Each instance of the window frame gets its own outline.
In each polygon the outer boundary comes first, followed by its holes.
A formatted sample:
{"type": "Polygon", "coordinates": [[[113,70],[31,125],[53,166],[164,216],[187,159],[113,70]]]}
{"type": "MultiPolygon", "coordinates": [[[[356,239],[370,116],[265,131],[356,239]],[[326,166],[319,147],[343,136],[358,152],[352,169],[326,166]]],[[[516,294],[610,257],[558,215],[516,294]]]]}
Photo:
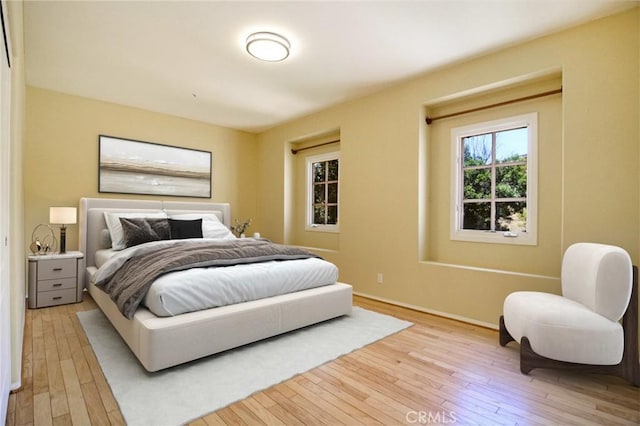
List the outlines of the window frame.
{"type": "MultiPolygon", "coordinates": [[[[538,135],[537,112],[525,114],[453,128],[451,130],[451,168],[450,239],[456,241],[480,242],[519,245],[537,245],[537,224],[538,208],[537,204],[538,156],[538,135]],[[528,141],[527,166],[527,195],[526,199],[527,211],[527,232],[515,233],[500,231],[475,230],[463,229],[463,210],[462,206],[464,197],[463,155],[462,140],[466,137],[508,130],[527,127],[528,141]]],[[[495,198],[493,191],[490,197],[495,198]]]]}
{"type": "Polygon", "coordinates": [[[325,153],[306,157],[305,161],[306,173],[306,195],[305,218],[305,230],[317,232],[331,232],[335,233],[339,232],[340,202],[340,153],[336,151],[325,153]],[[313,167],[313,163],[333,161],[331,160],[338,160],[338,191],[337,198],[338,218],[336,224],[313,224],[314,212],[314,193],[313,189],[314,185],[313,167]]]}

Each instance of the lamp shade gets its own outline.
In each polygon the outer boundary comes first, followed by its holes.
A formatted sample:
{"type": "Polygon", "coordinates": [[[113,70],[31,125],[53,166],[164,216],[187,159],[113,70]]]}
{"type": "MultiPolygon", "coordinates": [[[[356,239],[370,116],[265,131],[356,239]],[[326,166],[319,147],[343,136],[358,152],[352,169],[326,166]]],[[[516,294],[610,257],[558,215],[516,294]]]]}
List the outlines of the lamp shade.
{"type": "Polygon", "coordinates": [[[52,224],[58,224],[62,225],[71,224],[75,224],[76,222],[77,208],[73,207],[50,207],[50,215],[49,222],[52,224]]]}

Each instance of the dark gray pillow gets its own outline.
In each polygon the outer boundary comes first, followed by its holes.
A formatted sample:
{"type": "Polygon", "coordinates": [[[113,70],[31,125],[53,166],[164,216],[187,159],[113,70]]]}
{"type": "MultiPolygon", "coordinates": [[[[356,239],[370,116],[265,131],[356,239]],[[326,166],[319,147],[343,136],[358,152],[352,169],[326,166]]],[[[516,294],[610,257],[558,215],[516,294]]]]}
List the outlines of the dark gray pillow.
{"type": "Polygon", "coordinates": [[[170,239],[170,232],[168,220],[165,218],[130,218],[120,217],[119,219],[123,229],[125,247],[130,247],[148,242],[164,240],[170,239]]]}
{"type": "Polygon", "coordinates": [[[168,219],[170,231],[170,238],[173,239],[201,238],[203,238],[202,227],[202,219],[188,220],[184,220],[168,219]]]}

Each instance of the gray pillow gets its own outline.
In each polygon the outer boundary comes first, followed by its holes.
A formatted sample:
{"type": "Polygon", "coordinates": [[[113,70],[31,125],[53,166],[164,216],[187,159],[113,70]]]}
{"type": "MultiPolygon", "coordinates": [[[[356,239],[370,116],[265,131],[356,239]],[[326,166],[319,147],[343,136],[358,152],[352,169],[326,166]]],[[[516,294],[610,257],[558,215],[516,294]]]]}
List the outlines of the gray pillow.
{"type": "Polygon", "coordinates": [[[119,219],[123,229],[124,239],[126,247],[130,247],[148,242],[164,240],[170,239],[170,233],[168,220],[164,218],[130,218],[120,217],[119,219]]]}
{"type": "Polygon", "coordinates": [[[184,220],[168,219],[170,230],[170,238],[173,239],[201,238],[203,238],[202,225],[202,219],[190,220],[184,220]]]}

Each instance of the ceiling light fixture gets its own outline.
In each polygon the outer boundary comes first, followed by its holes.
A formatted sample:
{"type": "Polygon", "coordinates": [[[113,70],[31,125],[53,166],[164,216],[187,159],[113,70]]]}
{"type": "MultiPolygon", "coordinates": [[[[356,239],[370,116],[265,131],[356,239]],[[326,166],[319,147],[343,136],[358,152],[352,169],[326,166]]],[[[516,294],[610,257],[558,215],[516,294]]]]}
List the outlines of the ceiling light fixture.
{"type": "Polygon", "coordinates": [[[270,32],[256,32],[248,36],[246,40],[246,49],[249,54],[258,59],[271,62],[278,62],[286,59],[289,55],[290,43],[286,38],[278,34],[270,32]]]}

